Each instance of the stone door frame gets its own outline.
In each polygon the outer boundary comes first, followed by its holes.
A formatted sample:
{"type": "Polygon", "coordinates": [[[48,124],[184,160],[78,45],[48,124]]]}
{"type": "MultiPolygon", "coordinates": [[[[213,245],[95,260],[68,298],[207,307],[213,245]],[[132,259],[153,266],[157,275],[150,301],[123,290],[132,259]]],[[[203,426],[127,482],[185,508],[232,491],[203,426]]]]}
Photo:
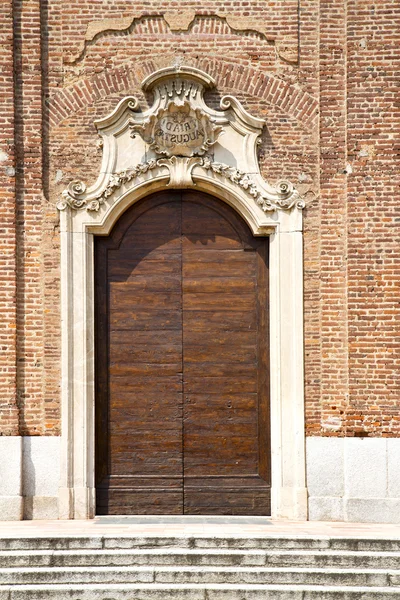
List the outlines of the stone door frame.
{"type": "MultiPolygon", "coordinates": [[[[271,471],[272,481],[271,498],[273,518],[307,519],[307,494],[305,483],[304,386],[303,369],[303,273],[301,211],[280,212],[268,218],[269,222],[261,224],[252,210],[247,195],[240,189],[200,176],[196,178],[196,190],[206,192],[228,203],[245,219],[255,235],[270,235],[270,325],[271,471]]],[[[62,362],[62,408],[61,475],[59,494],[59,516],[63,519],[87,519],[95,516],[94,452],[94,235],[107,235],[126,208],[148,194],[168,188],[168,175],[149,179],[123,194],[103,215],[69,211],[61,211],[62,362]]]]}

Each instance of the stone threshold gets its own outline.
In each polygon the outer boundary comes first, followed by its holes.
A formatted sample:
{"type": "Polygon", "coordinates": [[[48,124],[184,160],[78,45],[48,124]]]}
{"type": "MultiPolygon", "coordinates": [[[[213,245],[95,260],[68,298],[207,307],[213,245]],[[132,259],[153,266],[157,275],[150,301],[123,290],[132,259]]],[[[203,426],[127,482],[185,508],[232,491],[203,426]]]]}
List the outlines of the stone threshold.
{"type": "Polygon", "coordinates": [[[279,521],[264,517],[160,516],[129,516],[97,517],[91,520],[57,520],[3,521],[0,526],[0,538],[19,537],[38,537],[93,536],[151,536],[246,537],[332,537],[388,539],[400,539],[400,525],[367,523],[303,521],[279,521]]]}

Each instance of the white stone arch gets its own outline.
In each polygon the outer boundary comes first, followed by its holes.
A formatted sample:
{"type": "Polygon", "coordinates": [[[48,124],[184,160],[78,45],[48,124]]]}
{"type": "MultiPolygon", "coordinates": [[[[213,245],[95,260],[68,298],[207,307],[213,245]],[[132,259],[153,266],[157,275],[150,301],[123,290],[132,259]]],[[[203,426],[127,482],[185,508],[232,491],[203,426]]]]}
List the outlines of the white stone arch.
{"type": "MultiPolygon", "coordinates": [[[[226,107],[222,116],[216,113],[229,145],[237,144],[237,153],[228,153],[220,141],[213,143],[213,153],[199,156],[168,156],[160,159],[146,141],[129,138],[126,134],[132,124],[130,112],[136,105],[131,97],[119,103],[116,110],[98,125],[105,144],[102,172],[97,182],[88,190],[82,182],[72,182],[59,204],[61,215],[62,413],[61,476],[59,495],[60,518],[90,519],[95,515],[94,444],[94,235],[108,235],[114,225],[127,208],[150,193],[170,189],[194,189],[208,193],[232,206],[249,226],[255,236],[270,236],[270,365],[272,518],[307,519],[307,496],[305,484],[304,385],[303,366],[303,307],[302,200],[288,182],[279,182],[274,188],[262,179],[256,163],[255,145],[264,123],[247,114],[234,99],[222,101],[226,107]],[[127,154],[143,158],[132,167],[126,167],[127,154]],[[231,165],[218,159],[234,155],[231,165]]],[[[148,114],[157,114],[157,98],[166,86],[172,94],[178,90],[193,89],[197,85],[197,102],[202,99],[202,86],[211,85],[209,76],[190,68],[176,72],[169,68],[151,76],[149,85],[160,86],[154,90],[156,102],[148,114]]]]}

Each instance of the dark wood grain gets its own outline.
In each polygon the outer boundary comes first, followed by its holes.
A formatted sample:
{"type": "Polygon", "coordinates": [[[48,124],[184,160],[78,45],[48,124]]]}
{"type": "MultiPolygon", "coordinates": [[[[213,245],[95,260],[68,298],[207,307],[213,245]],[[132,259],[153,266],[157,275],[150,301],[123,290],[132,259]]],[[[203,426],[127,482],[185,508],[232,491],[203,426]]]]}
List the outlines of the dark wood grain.
{"type": "Polygon", "coordinates": [[[260,431],[259,402],[262,398],[259,388],[259,369],[267,366],[258,348],[259,302],[259,245],[266,246],[264,241],[255,240],[236,214],[209,197],[198,210],[198,195],[187,192],[182,207],[183,364],[184,420],[184,513],[192,514],[269,514],[269,482],[260,476],[260,457],[266,449],[259,444],[265,443],[260,431]],[[264,488],[266,500],[262,506],[255,501],[264,488]],[[246,487],[240,486],[238,477],[246,480],[246,487]]]}
{"type": "Polygon", "coordinates": [[[270,514],[268,302],[268,239],[253,237],[248,227],[230,207],[212,197],[192,191],[157,193],[127,210],[107,238],[97,238],[95,243],[96,345],[96,492],[98,514],[270,514]]]}
{"type": "Polygon", "coordinates": [[[106,467],[97,461],[97,513],[102,514],[181,514],[183,509],[182,446],[182,323],[181,262],[181,198],[159,195],[128,210],[120,220],[108,240],[98,240],[96,249],[96,264],[99,280],[106,269],[107,308],[102,329],[107,332],[107,339],[100,338],[104,345],[96,354],[103,353],[97,370],[101,381],[100,369],[106,369],[108,380],[106,388],[97,387],[97,411],[104,416],[96,418],[96,423],[106,423],[106,428],[100,433],[108,449],[101,454],[106,467]],[[102,255],[104,261],[100,264],[97,255],[102,255]]]}

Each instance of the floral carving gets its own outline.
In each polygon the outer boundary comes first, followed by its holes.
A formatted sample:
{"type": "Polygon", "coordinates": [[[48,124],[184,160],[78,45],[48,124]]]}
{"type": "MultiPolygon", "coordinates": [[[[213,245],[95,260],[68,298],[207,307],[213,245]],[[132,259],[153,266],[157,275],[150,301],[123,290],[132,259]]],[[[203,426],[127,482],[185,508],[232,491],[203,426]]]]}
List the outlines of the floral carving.
{"type": "Polygon", "coordinates": [[[170,172],[170,185],[174,188],[180,188],[192,185],[192,171],[194,167],[199,166],[227,179],[247,192],[261,208],[265,212],[272,212],[276,210],[289,210],[295,206],[299,209],[303,209],[306,204],[290,182],[282,180],[275,185],[276,196],[272,199],[266,196],[248,174],[226,164],[215,162],[208,156],[200,158],[173,157],[156,160],[154,159],[139,164],[132,168],[111,175],[104,190],[92,200],[85,199],[86,185],[79,181],[72,181],[62,195],[62,199],[57,206],[59,210],[63,210],[68,206],[74,209],[85,208],[89,211],[98,211],[105,201],[113,195],[115,191],[123,185],[152,170],[166,166],[170,172]]]}
{"type": "Polygon", "coordinates": [[[282,180],[278,182],[275,186],[277,196],[273,200],[265,195],[251,178],[249,174],[228,165],[221,163],[213,162],[210,157],[204,157],[202,163],[203,168],[211,171],[228,179],[246,191],[265,212],[272,212],[276,210],[289,210],[295,206],[300,209],[304,209],[305,203],[293,186],[290,182],[282,180]]]}
{"type": "Polygon", "coordinates": [[[118,189],[123,185],[137,178],[139,175],[144,174],[159,166],[156,160],[152,160],[139,164],[132,168],[111,175],[105,189],[97,196],[93,199],[89,201],[82,197],[86,191],[86,187],[84,183],[77,181],[72,181],[62,195],[62,199],[57,206],[59,210],[63,210],[68,206],[74,209],[86,208],[89,211],[98,211],[101,205],[118,189]]]}
{"type": "Polygon", "coordinates": [[[166,108],[159,109],[145,124],[141,125],[132,120],[130,126],[132,138],[139,134],[143,139],[156,154],[162,154],[168,157],[177,156],[190,157],[204,155],[211,146],[215,144],[223,128],[214,125],[208,115],[198,108],[194,108],[186,101],[180,104],[171,101],[166,108]]]}

